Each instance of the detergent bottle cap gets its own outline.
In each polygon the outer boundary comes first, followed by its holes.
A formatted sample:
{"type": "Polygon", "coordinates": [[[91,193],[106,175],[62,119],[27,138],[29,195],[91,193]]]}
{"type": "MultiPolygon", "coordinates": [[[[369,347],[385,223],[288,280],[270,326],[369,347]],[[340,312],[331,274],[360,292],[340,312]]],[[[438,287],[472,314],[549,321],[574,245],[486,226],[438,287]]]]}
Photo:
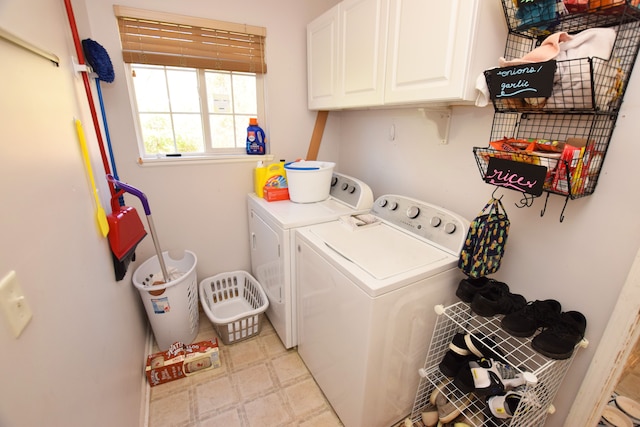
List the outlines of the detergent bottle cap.
{"type": "Polygon", "coordinates": [[[257,118],[250,118],[249,123],[249,125],[253,126],[258,125],[258,123],[257,118]]]}

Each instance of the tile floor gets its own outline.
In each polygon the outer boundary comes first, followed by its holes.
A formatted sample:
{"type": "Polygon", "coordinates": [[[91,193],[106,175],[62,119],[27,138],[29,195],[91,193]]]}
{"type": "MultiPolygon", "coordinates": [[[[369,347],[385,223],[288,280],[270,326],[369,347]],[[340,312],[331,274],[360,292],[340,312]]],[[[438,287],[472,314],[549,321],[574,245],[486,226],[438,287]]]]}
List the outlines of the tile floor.
{"type": "MultiPolygon", "coordinates": [[[[295,349],[286,350],[268,320],[264,317],[263,327],[259,336],[227,346],[219,340],[222,367],[151,388],[149,416],[149,427],[294,427],[330,427],[342,425],[302,361],[295,349]]],[[[199,333],[195,341],[212,339],[216,334],[208,318],[201,313],[199,333]]]]}

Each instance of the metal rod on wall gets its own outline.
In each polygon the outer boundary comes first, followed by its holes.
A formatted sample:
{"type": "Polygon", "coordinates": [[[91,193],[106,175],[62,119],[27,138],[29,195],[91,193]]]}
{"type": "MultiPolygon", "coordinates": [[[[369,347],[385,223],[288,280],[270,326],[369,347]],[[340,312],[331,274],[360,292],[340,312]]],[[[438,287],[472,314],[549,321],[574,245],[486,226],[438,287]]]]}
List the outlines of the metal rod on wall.
{"type": "Polygon", "coordinates": [[[53,54],[43,50],[32,44],[10,33],[2,28],[0,28],[0,37],[14,44],[53,62],[58,67],[60,61],[58,57],[53,54]]]}

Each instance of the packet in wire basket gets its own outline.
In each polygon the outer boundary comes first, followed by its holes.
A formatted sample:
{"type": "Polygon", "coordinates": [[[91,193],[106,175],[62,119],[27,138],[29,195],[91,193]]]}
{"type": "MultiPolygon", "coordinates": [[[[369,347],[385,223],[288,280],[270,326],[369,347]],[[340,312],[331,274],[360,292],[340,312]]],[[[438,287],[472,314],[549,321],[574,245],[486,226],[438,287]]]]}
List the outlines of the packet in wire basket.
{"type": "Polygon", "coordinates": [[[374,215],[368,214],[356,214],[354,215],[349,215],[341,216],[339,219],[340,222],[347,227],[352,230],[356,230],[370,227],[381,223],[380,219],[374,215]]]}

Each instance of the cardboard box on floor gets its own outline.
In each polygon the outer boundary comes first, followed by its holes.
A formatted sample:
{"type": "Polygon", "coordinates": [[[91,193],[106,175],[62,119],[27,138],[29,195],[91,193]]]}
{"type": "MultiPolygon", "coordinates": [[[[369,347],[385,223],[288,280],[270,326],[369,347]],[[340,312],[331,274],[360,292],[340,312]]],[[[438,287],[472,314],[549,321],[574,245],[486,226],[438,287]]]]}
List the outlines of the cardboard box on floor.
{"type": "Polygon", "coordinates": [[[199,342],[187,345],[180,342],[173,343],[167,351],[152,354],[147,357],[145,372],[150,386],[154,386],[195,374],[204,371],[220,367],[219,351],[217,337],[212,340],[199,342]]]}

